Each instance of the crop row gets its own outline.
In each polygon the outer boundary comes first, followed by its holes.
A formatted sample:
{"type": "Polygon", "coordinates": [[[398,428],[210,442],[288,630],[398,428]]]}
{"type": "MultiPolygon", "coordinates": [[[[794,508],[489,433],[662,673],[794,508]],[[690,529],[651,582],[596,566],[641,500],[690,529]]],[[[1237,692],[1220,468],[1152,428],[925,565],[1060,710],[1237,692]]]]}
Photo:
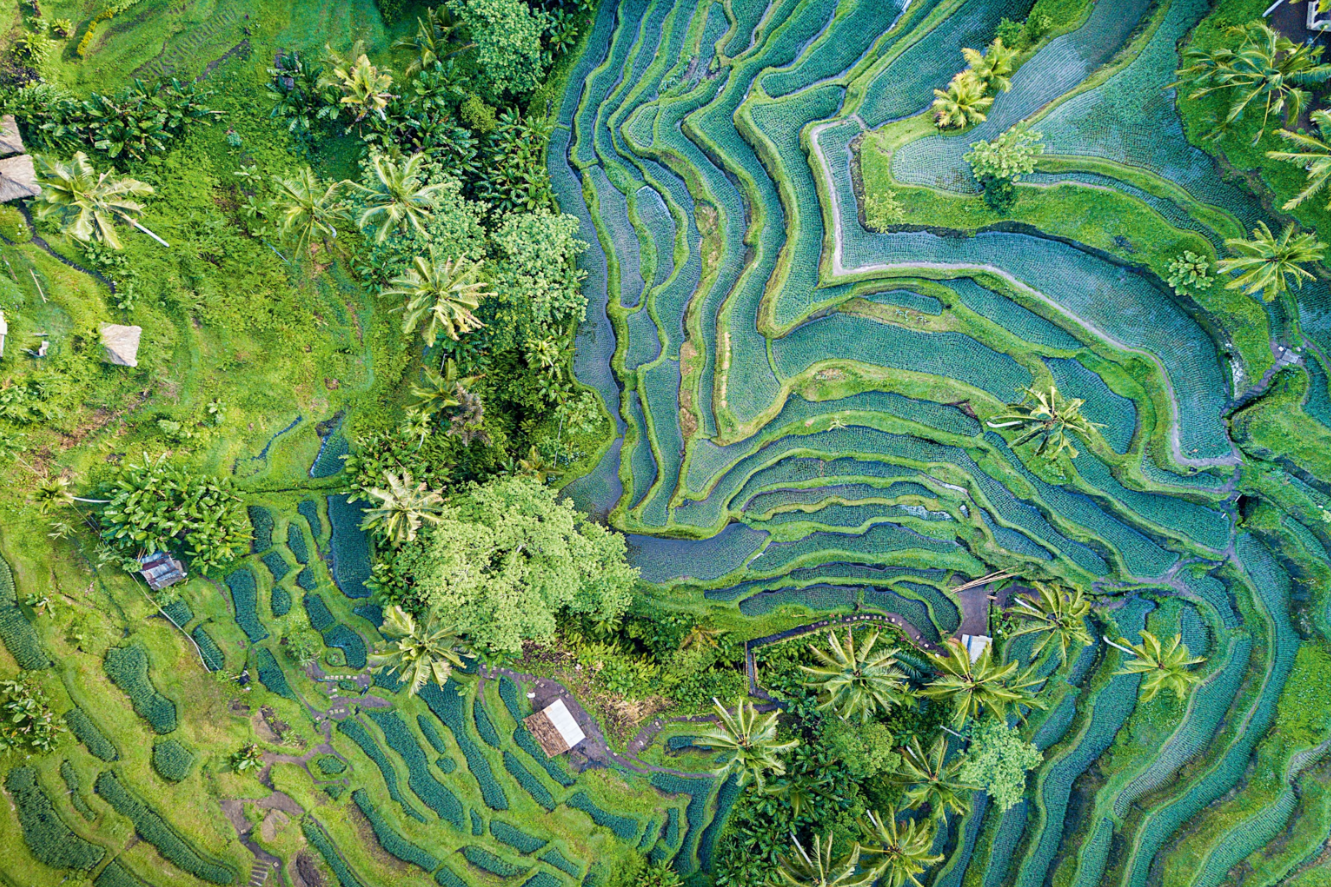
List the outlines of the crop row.
{"type": "Polygon", "coordinates": [[[112,771],[107,770],[99,774],[94,787],[96,792],[108,802],[112,808],[132,822],[138,835],[145,841],[155,847],[164,858],[185,872],[205,881],[221,885],[235,883],[236,875],[230,867],[201,853],[166,823],[158,813],[124,787],[112,771]]]}
{"type": "Polygon", "coordinates": [[[17,592],[12,572],[8,563],[0,556],[0,639],[22,669],[43,669],[50,663],[42,649],[35,630],[18,605],[17,592]]]}
{"type": "Polygon", "coordinates": [[[5,781],[5,787],[13,800],[25,843],[34,857],[43,864],[58,869],[92,870],[106,854],[103,848],[84,839],[70,830],[61,819],[52,805],[50,797],[38,781],[36,768],[21,765],[10,770],[5,781]]]}
{"type": "Polygon", "coordinates": [[[451,680],[443,689],[428,683],[419,694],[439,720],[448,727],[468,764],[468,768],[479,787],[486,805],[492,810],[501,811],[509,809],[509,803],[502,787],[494,777],[489,761],[480,747],[473,739],[467,727],[468,718],[467,714],[468,698],[459,692],[459,686],[451,680]]]}
{"type": "Polygon", "coordinates": [[[352,799],[370,824],[381,847],[391,855],[403,861],[414,865],[428,873],[433,872],[440,865],[440,861],[427,851],[403,837],[379,812],[363,789],[356,789],[352,794],[352,799]]]}
{"type": "Polygon", "coordinates": [[[399,714],[391,711],[368,711],[368,715],[382,731],[388,744],[403,760],[407,769],[409,789],[428,807],[433,810],[444,820],[460,831],[465,827],[463,806],[452,790],[434,778],[430,772],[425,754],[399,714]]]}
{"type": "Polygon", "coordinates": [[[136,713],[147,721],[154,731],[160,734],[169,734],[177,728],[177,712],[175,703],[160,693],[150,678],[148,656],[143,647],[137,644],[109,648],[104,659],[104,669],[114,684],[127,694],[136,713]]]}
{"type": "Polygon", "coordinates": [[[338,730],[355,742],[379,769],[385,783],[389,796],[400,805],[405,813],[420,822],[426,822],[425,817],[406,801],[400,790],[397,773],[392,764],[362,724],[353,718],[338,722],[338,730]]]}

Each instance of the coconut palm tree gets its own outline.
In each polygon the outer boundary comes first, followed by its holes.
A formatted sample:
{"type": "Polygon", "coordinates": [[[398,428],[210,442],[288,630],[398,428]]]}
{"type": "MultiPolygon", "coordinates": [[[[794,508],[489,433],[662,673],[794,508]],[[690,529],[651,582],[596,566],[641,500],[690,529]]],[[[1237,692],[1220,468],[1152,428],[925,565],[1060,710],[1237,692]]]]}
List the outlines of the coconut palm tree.
{"type": "Polygon", "coordinates": [[[928,751],[922,749],[918,737],[914,737],[904,751],[901,764],[892,780],[909,786],[905,793],[905,800],[910,809],[915,810],[928,806],[932,817],[941,818],[950,813],[963,814],[969,807],[961,795],[977,787],[961,781],[958,774],[963,762],[961,756],[955,756],[951,762],[947,761],[947,736],[939,736],[928,751]]]}
{"type": "Polygon", "coordinates": [[[992,658],[992,646],[986,646],[973,663],[967,648],[955,637],[945,643],[944,654],[931,654],[932,663],[941,674],[920,691],[925,696],[951,702],[954,707],[953,721],[957,726],[986,709],[1000,718],[1005,718],[1009,707],[1016,705],[1042,707],[1029,689],[1041,680],[1028,673],[1017,674],[1017,662],[995,664],[992,658]]]}
{"type": "Polygon", "coordinates": [[[1324,189],[1331,180],[1331,130],[1331,113],[1324,109],[1312,111],[1311,118],[1318,131],[1318,137],[1284,129],[1278,131],[1279,136],[1300,149],[1296,151],[1268,151],[1267,156],[1272,159],[1288,161],[1302,167],[1307,173],[1307,183],[1305,189],[1282,205],[1285,210],[1291,210],[1324,189]]]}
{"type": "Polygon", "coordinates": [[[400,476],[386,470],[384,476],[387,483],[387,488],[371,488],[364,491],[363,497],[377,503],[365,512],[361,529],[377,531],[393,545],[398,546],[414,540],[423,523],[438,523],[440,519],[438,515],[444,504],[442,495],[429,489],[424,481],[414,485],[410,472],[404,472],[400,476]]]}
{"type": "Polygon", "coordinates": [[[396,674],[406,683],[410,694],[416,694],[430,679],[442,688],[454,669],[463,667],[463,657],[475,658],[467,642],[451,628],[441,624],[435,613],[431,612],[422,623],[399,606],[394,605],[385,610],[381,633],[396,640],[386,650],[369,656],[370,665],[396,674]]]}
{"type": "Polygon", "coordinates": [[[294,179],[277,178],[274,182],[277,192],[273,202],[280,219],[280,228],[284,235],[295,238],[297,251],[303,253],[307,251],[312,240],[317,237],[323,241],[326,247],[328,239],[337,237],[336,224],[345,217],[345,211],[338,197],[344,183],[338,182],[326,185],[321,184],[310,168],[306,167],[294,179]]]}
{"type": "Polygon", "coordinates": [[[410,224],[417,232],[424,233],[424,223],[435,212],[435,200],[448,187],[443,183],[421,184],[422,165],[425,155],[418,153],[398,163],[382,154],[374,154],[369,162],[376,178],[370,186],[358,184],[353,186],[362,196],[365,207],[356,220],[361,231],[375,227],[374,241],[380,243],[406,223],[410,224]]]}
{"type": "Polygon", "coordinates": [[[1305,280],[1314,280],[1314,275],[1302,266],[1322,260],[1326,247],[1310,232],[1295,233],[1295,224],[1291,222],[1277,239],[1263,221],[1259,222],[1250,239],[1234,238],[1226,239],[1225,244],[1235,256],[1218,261],[1219,272],[1239,274],[1226,285],[1230,289],[1239,289],[1250,296],[1261,292],[1264,301],[1271,302],[1287,291],[1291,280],[1301,289],[1305,280]]]}
{"type": "Polygon", "coordinates": [[[436,63],[475,47],[475,43],[458,43],[451,40],[453,33],[462,26],[446,6],[441,6],[428,11],[424,18],[417,17],[417,30],[414,36],[400,38],[393,43],[393,48],[411,50],[414,56],[404,73],[409,77],[433,67],[436,63]]]}
{"type": "Polygon", "coordinates": [[[856,843],[845,857],[834,859],[832,855],[832,833],[822,837],[814,835],[812,853],[807,852],[792,832],[793,855],[781,857],[778,873],[782,883],[791,887],[870,887],[874,879],[872,872],[857,873],[861,848],[856,843]]]}
{"type": "Polygon", "coordinates": [[[64,231],[81,242],[100,240],[116,250],[122,247],[114,222],[118,218],[142,229],[133,217],[143,212],[143,205],[133,198],[151,196],[154,192],[152,187],[140,181],[108,172],[98,173],[90,163],[85,153],[80,150],[68,164],[39,157],[39,177],[42,188],[37,215],[40,219],[54,218],[64,231]]]}
{"type": "Polygon", "coordinates": [[[1052,643],[1058,643],[1061,661],[1067,661],[1069,645],[1075,644],[1079,647],[1091,643],[1092,638],[1086,626],[1086,620],[1091,610],[1091,604],[1080,589],[1055,588],[1043,583],[1032,583],[1038,595],[1033,603],[1020,596],[1013,596],[1014,614],[1027,623],[1007,637],[1013,638],[1028,634],[1042,634],[1036,649],[1037,655],[1052,643]]]}
{"type": "Polygon", "coordinates": [[[425,344],[432,347],[442,333],[456,342],[464,334],[479,328],[483,325],[472,312],[479,306],[479,300],[490,295],[479,280],[482,264],[463,259],[440,262],[417,257],[406,273],[394,278],[380,295],[402,295],[407,297],[402,331],[409,334],[420,327],[422,320],[429,318],[421,332],[425,344]]]}
{"type": "Polygon", "coordinates": [[[786,771],[780,756],[798,746],[798,740],[783,742],[777,741],[777,713],[773,712],[761,717],[752,703],[746,700],[740,700],[733,715],[714,697],[714,707],[719,721],[716,727],[704,732],[698,737],[697,744],[725,752],[728,760],[715,774],[720,777],[735,775],[738,785],[744,785],[751,780],[761,789],[769,772],[780,775],[786,771]]]}
{"type": "Polygon", "coordinates": [[[953,78],[946,91],[935,89],[933,107],[936,125],[941,129],[958,128],[983,122],[986,118],[986,114],[995,99],[987,94],[985,85],[972,71],[963,71],[953,78]]]}
{"type": "Polygon", "coordinates": [[[1271,115],[1285,113],[1286,119],[1296,120],[1310,97],[1307,87],[1326,83],[1331,77],[1331,65],[1320,63],[1321,48],[1293,42],[1258,20],[1248,24],[1230,28],[1228,32],[1239,46],[1224,45],[1209,49],[1189,49],[1184,56],[1185,65],[1179,72],[1180,84],[1186,82],[1196,87],[1191,96],[1197,98],[1219,91],[1231,93],[1229,110],[1220,131],[1244,114],[1249,107],[1261,107],[1263,116],[1254,144],[1263,136],[1271,115]]]}
{"type": "Polygon", "coordinates": [[[378,68],[369,61],[362,41],[357,41],[346,55],[337,54],[329,47],[324,47],[330,63],[329,68],[319,78],[319,86],[331,86],[341,93],[340,104],[356,115],[353,122],[358,124],[370,113],[384,120],[387,105],[394,96],[387,91],[392,83],[391,74],[378,68]]]}
{"type": "Polygon", "coordinates": [[[927,822],[922,823],[911,820],[898,824],[896,811],[890,810],[884,817],[870,810],[860,825],[864,838],[861,853],[879,887],[903,887],[908,884],[920,887],[921,883],[917,876],[943,858],[929,853],[933,842],[933,831],[927,822]]]}
{"type": "Polygon", "coordinates": [[[1015,69],[1016,50],[1005,46],[1001,38],[996,38],[985,52],[963,47],[962,52],[968,64],[969,68],[989,92],[1009,91],[1011,87],[1010,78],[1015,69]]]}
{"type": "Polygon", "coordinates": [[[1093,429],[1104,426],[1088,420],[1079,412],[1085,400],[1077,398],[1063,398],[1052,382],[1047,391],[1039,391],[1033,388],[1025,389],[1023,401],[1007,404],[1007,411],[988,421],[988,426],[997,429],[1018,429],[1019,435],[1010,445],[1013,449],[1034,440],[1040,440],[1034,455],[1053,459],[1066,450],[1072,458],[1077,458],[1079,452],[1069,436],[1069,431],[1085,438],[1090,437],[1093,429]]]}
{"type": "Polygon", "coordinates": [[[1172,690],[1180,700],[1184,698],[1189,688],[1201,680],[1200,673],[1190,670],[1191,666],[1203,663],[1205,657],[1193,657],[1178,633],[1167,644],[1147,630],[1141,630],[1141,644],[1132,644],[1122,637],[1116,642],[1103,638],[1118,650],[1133,656],[1117,674],[1143,674],[1142,688],[1147,691],[1143,701],[1149,702],[1162,690],[1172,690]]]}
{"type": "Polygon", "coordinates": [[[880,634],[873,632],[857,649],[853,631],[848,629],[844,643],[831,631],[828,637],[830,650],[823,650],[811,644],[809,648],[821,665],[800,667],[808,675],[805,686],[816,690],[821,700],[818,709],[833,712],[844,719],[856,718],[862,722],[900,702],[905,684],[905,676],[896,666],[895,650],[890,648],[874,651],[880,634]]]}

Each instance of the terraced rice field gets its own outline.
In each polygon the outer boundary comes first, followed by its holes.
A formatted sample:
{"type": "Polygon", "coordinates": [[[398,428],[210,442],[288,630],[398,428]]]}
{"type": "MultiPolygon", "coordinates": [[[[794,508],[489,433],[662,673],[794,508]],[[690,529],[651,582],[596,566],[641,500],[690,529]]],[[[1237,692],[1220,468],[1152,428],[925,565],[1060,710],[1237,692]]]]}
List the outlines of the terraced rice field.
{"type": "MultiPolygon", "coordinates": [[[[1327,556],[1323,527],[1282,503],[1278,518],[1242,520],[1272,506],[1238,495],[1247,467],[1226,426],[1228,411],[1261,393],[1277,362],[1301,364],[1314,383],[1304,411],[1326,422],[1327,285],[1320,280],[1300,293],[1301,317],[1285,318],[1221,288],[1206,302],[1177,298],[1151,268],[1187,248],[1215,258],[1220,243],[1268,217],[1256,198],[1224,180],[1209,156],[1187,143],[1172,97],[1178,43],[1209,10],[1205,0],[1103,2],[1024,62],[984,123],[961,135],[938,134],[926,116],[933,94],[964,66],[959,48],[987,43],[1000,17],[1025,15],[1030,3],[976,0],[852,3],[825,0],[627,1],[602,5],[564,100],[549,156],[560,206],[579,216],[592,247],[583,260],[591,306],[579,340],[575,369],[615,413],[619,434],[594,471],[565,488],[582,505],[629,533],[644,578],[676,596],[757,617],[776,611],[892,611],[932,639],[953,634],[960,618],[950,587],[994,570],[1058,578],[1104,595],[1102,617],[1124,633],[1181,631],[1193,650],[1208,657],[1204,682],[1188,702],[1139,704],[1136,679],[1117,675],[1120,653],[1102,645],[1085,651],[1047,712],[1032,717],[1045,756],[1024,803],[1002,815],[980,803],[942,839],[937,885],[1312,884],[1329,823],[1324,750],[1271,731],[1304,685],[1295,661],[1300,639],[1326,633],[1326,612],[1290,618],[1327,556]],[[1027,385],[1053,382],[1104,426],[1062,477],[1015,451],[984,422],[1027,385]],[[970,144],[1024,121],[1043,132],[1047,151],[1006,221],[986,209],[963,158],[970,144]],[[900,221],[881,233],[865,227],[865,199],[888,185],[904,209],[900,221]],[[1093,198],[1099,217],[1078,215],[1093,198]]],[[[1283,480],[1289,497],[1320,501],[1322,484],[1283,480]]]]}

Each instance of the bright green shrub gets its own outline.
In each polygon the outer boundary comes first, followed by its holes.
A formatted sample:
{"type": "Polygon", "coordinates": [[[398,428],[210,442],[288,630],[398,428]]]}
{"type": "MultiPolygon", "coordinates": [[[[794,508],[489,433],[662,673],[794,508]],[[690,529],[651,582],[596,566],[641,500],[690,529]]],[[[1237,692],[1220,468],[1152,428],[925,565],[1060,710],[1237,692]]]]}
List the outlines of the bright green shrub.
{"type": "Polygon", "coordinates": [[[549,811],[553,811],[556,802],[547,788],[521,762],[512,752],[505,750],[503,756],[505,767],[523,789],[535,800],[537,804],[549,811]]]}
{"type": "Polygon", "coordinates": [[[73,833],[58,816],[48,795],[37,780],[37,772],[34,767],[24,766],[11,769],[4,784],[12,798],[24,840],[36,860],[52,868],[61,869],[91,870],[102,860],[105,850],[73,833]]]}
{"type": "Polygon", "coordinates": [[[268,690],[281,696],[299,702],[298,698],[290,686],[283,671],[270,651],[262,647],[254,649],[254,662],[259,680],[268,690]]]}
{"type": "Polygon", "coordinates": [[[177,715],[175,703],[161,694],[150,681],[148,656],[142,646],[136,645],[109,648],[103,663],[107,674],[116,685],[127,694],[136,713],[147,721],[157,734],[169,734],[177,728],[177,715]]]}
{"type": "Polygon", "coordinates": [[[490,824],[491,834],[499,841],[512,847],[525,854],[532,854],[545,847],[548,842],[544,839],[538,838],[499,820],[492,820],[490,824]]]}
{"type": "Polygon", "coordinates": [[[332,755],[321,755],[316,761],[317,768],[326,776],[335,776],[344,773],[347,768],[345,762],[339,758],[332,755]]]}
{"type": "Polygon", "coordinates": [[[627,842],[635,841],[639,834],[640,826],[638,822],[628,817],[606,811],[596,805],[594,801],[581,790],[567,798],[566,806],[586,812],[596,824],[608,828],[620,839],[627,842]]]}
{"type": "Polygon", "coordinates": [[[231,591],[237,622],[252,643],[257,643],[267,638],[269,633],[259,620],[257,610],[257,587],[255,578],[249,567],[241,567],[227,576],[224,581],[231,591]]]}
{"type": "Polygon", "coordinates": [[[514,878],[524,875],[527,870],[519,866],[509,862],[480,847],[469,845],[461,849],[462,853],[468,862],[485,872],[504,878],[514,878]]]}
{"type": "Polygon", "coordinates": [[[391,855],[420,868],[427,873],[439,867],[440,861],[428,852],[406,839],[393,828],[375,808],[367,793],[362,789],[356,789],[352,794],[352,798],[370,824],[381,847],[391,855]]]}
{"type": "Polygon", "coordinates": [[[560,764],[549,758],[524,726],[520,724],[515,728],[513,739],[516,745],[529,755],[537,764],[541,766],[554,781],[565,787],[572,787],[576,782],[560,764]]]}
{"type": "Polygon", "coordinates": [[[489,762],[466,728],[466,696],[458,696],[459,686],[451,679],[442,690],[434,684],[428,684],[418,693],[433,712],[452,732],[455,740],[479,786],[486,805],[493,810],[501,811],[509,809],[508,801],[501,786],[494,778],[489,762]]]}
{"type": "Polygon", "coordinates": [[[279,618],[286,615],[290,610],[292,604],[292,600],[289,592],[285,589],[278,587],[274,587],[271,593],[270,602],[270,609],[274,617],[279,618]]]}
{"type": "Polygon", "coordinates": [[[162,607],[162,610],[171,621],[178,627],[182,627],[189,623],[193,618],[193,612],[187,603],[181,599],[176,599],[162,607]]]}
{"type": "Polygon", "coordinates": [[[309,563],[309,554],[304,535],[296,523],[288,523],[287,536],[287,546],[300,564],[305,565],[309,563]]]}
{"type": "Polygon", "coordinates": [[[275,582],[280,582],[291,570],[290,566],[278,551],[270,551],[261,558],[262,561],[272,575],[275,582]]]}
{"type": "Polygon", "coordinates": [[[64,719],[74,736],[96,757],[106,762],[116,761],[119,756],[116,748],[82,709],[76,706],[65,713],[64,719]]]}
{"type": "Polygon", "coordinates": [[[17,594],[12,572],[7,562],[0,556],[0,638],[21,669],[30,670],[43,669],[50,664],[42,649],[36,632],[17,604],[17,594]]]}
{"type": "Polygon", "coordinates": [[[174,738],[161,741],[154,745],[152,753],[152,766],[157,773],[169,782],[179,782],[184,780],[193,768],[195,754],[174,738]]]}
{"type": "Polygon", "coordinates": [[[81,783],[78,773],[68,760],[63,760],[60,766],[60,773],[67,787],[67,794],[74,809],[87,821],[95,820],[95,813],[82,796],[81,783]]]}
{"type": "Polygon", "coordinates": [[[400,790],[397,774],[391,763],[365,728],[359,721],[349,719],[338,723],[338,730],[357,744],[379,769],[384,780],[389,796],[401,806],[406,813],[421,822],[426,822],[425,817],[408,805],[400,790]]]}
{"type": "Polygon", "coordinates": [[[323,791],[334,801],[340,800],[346,790],[347,786],[340,783],[334,783],[323,787],[323,791]]]}
{"type": "Polygon", "coordinates": [[[24,243],[31,240],[32,232],[26,220],[15,206],[0,206],[0,236],[13,243],[24,243]]]}
{"type": "Polygon", "coordinates": [[[429,770],[426,756],[398,713],[394,711],[368,711],[368,715],[382,731],[390,747],[400,756],[407,766],[409,789],[444,820],[461,831],[465,826],[464,810],[461,802],[449,788],[436,780],[429,770]]]}
{"type": "Polygon", "coordinates": [[[261,506],[249,506],[247,510],[253,531],[252,551],[256,553],[266,551],[272,547],[272,533],[274,525],[271,513],[265,508],[261,506]]]}
{"type": "Polygon", "coordinates": [[[334,847],[323,827],[312,817],[307,815],[302,821],[302,830],[307,840],[321,855],[338,880],[341,887],[365,887],[364,883],[350,870],[334,847]]]}
{"type": "Polygon", "coordinates": [[[209,671],[217,671],[225,666],[225,658],[222,652],[208,632],[201,625],[192,630],[191,635],[198,647],[209,671]]]}
{"type": "Polygon", "coordinates": [[[169,826],[160,815],[127,790],[112,771],[106,770],[98,776],[94,788],[117,812],[131,820],[139,836],[158,850],[164,858],[187,873],[211,883],[226,885],[235,883],[236,874],[222,862],[210,859],[202,854],[169,826]]]}

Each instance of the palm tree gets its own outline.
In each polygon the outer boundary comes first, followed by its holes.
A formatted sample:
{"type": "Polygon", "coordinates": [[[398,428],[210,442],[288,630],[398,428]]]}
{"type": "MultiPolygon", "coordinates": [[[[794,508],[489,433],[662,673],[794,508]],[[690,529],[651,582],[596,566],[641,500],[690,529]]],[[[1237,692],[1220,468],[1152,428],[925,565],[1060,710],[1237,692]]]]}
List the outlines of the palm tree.
{"type": "Polygon", "coordinates": [[[371,488],[364,491],[364,497],[378,502],[366,511],[361,529],[377,531],[396,547],[414,540],[423,523],[437,523],[444,504],[441,494],[427,489],[427,484],[423,481],[413,486],[413,479],[410,473],[405,471],[399,476],[385,469],[384,475],[388,488],[371,488]]]}
{"type": "Polygon", "coordinates": [[[448,188],[444,183],[420,184],[424,154],[418,153],[399,163],[382,154],[373,154],[370,163],[376,179],[371,186],[355,184],[354,188],[362,195],[365,207],[357,219],[358,227],[363,231],[372,226],[376,227],[374,241],[380,244],[406,221],[418,232],[424,233],[424,222],[434,213],[436,198],[448,188]]]}
{"type": "Polygon", "coordinates": [[[330,70],[319,77],[319,85],[335,87],[341,94],[340,104],[356,114],[353,122],[360,123],[369,113],[384,119],[388,103],[394,96],[387,91],[392,83],[392,76],[385,71],[381,71],[368,60],[363,41],[357,41],[347,55],[343,56],[326,47],[326,53],[330,61],[330,70]]]}
{"type": "Polygon", "coordinates": [[[1296,151],[1268,151],[1267,156],[1272,159],[1289,161],[1302,167],[1307,173],[1307,184],[1304,190],[1283,205],[1284,210],[1290,210],[1324,189],[1331,180],[1331,145],[1327,141],[1331,136],[1331,113],[1324,109],[1312,111],[1311,119],[1318,129],[1319,137],[1282,129],[1277,132],[1279,136],[1302,150],[1296,151]]]}
{"type": "Polygon", "coordinates": [[[427,316],[428,321],[422,330],[422,338],[427,346],[434,346],[441,332],[456,342],[464,334],[479,328],[483,325],[472,312],[479,306],[480,299],[492,295],[479,280],[482,267],[481,262],[470,262],[464,259],[439,262],[417,257],[406,272],[390,282],[380,295],[403,295],[407,297],[403,325],[403,333],[412,333],[427,316]]]}
{"type": "Polygon", "coordinates": [[[963,127],[983,122],[994,99],[986,94],[985,84],[971,71],[963,71],[953,78],[946,91],[935,89],[933,107],[936,125],[941,129],[963,127]]]}
{"type": "Polygon", "coordinates": [[[1251,106],[1263,106],[1263,119],[1253,144],[1263,135],[1272,114],[1285,113],[1286,119],[1297,120],[1310,96],[1307,87],[1326,83],[1331,77],[1331,65],[1320,63],[1321,48],[1293,42],[1258,20],[1229,30],[1229,35],[1243,38],[1237,48],[1222,46],[1207,50],[1190,48],[1184,55],[1185,66],[1179,72],[1180,82],[1188,81],[1197,87],[1190,96],[1197,98],[1222,90],[1231,92],[1229,111],[1219,132],[1242,115],[1251,106]]]}
{"type": "Polygon", "coordinates": [[[1077,398],[1063,398],[1052,383],[1046,392],[1031,388],[1025,389],[1023,401],[1007,404],[1007,411],[988,421],[988,426],[995,429],[1014,428],[1019,430],[1019,436],[1009,445],[1014,449],[1036,439],[1041,441],[1034,454],[1038,457],[1057,458],[1065,449],[1073,459],[1080,454],[1069,436],[1069,431],[1086,438],[1090,437],[1093,429],[1104,426],[1088,420],[1079,412],[1085,400],[1077,398]]]}
{"type": "Polygon", "coordinates": [[[1182,641],[1181,634],[1176,634],[1166,645],[1148,630],[1141,630],[1141,644],[1132,644],[1122,637],[1117,643],[1104,637],[1106,642],[1132,657],[1117,674],[1144,674],[1142,688],[1147,691],[1144,701],[1150,702],[1162,689],[1172,690],[1180,700],[1184,698],[1188,689],[1200,681],[1200,674],[1190,670],[1191,666],[1203,663],[1205,657],[1192,657],[1188,648],[1182,641]]]}
{"type": "Polygon", "coordinates": [[[98,173],[90,163],[85,153],[80,150],[68,164],[39,157],[42,190],[38,198],[41,203],[38,218],[55,218],[66,232],[81,242],[100,240],[116,250],[122,246],[114,224],[117,217],[146,231],[132,218],[143,211],[143,205],[133,198],[153,195],[154,189],[141,181],[111,173],[98,173]]]}
{"type": "Polygon", "coordinates": [[[857,843],[846,856],[835,860],[832,855],[833,837],[830,833],[823,837],[814,835],[812,854],[806,851],[797,838],[791,834],[795,854],[781,857],[778,874],[783,884],[793,887],[870,887],[874,879],[872,872],[857,873],[861,849],[857,843]]]}
{"type": "Polygon", "coordinates": [[[834,712],[844,719],[855,717],[862,722],[900,702],[906,679],[896,665],[895,648],[873,652],[879,636],[875,631],[857,650],[853,631],[848,629],[844,645],[832,631],[828,636],[830,651],[825,651],[810,644],[809,648],[821,665],[800,667],[809,676],[804,685],[816,689],[821,699],[818,709],[834,712]]]}
{"type": "Polygon", "coordinates": [[[1228,289],[1241,289],[1245,294],[1252,295],[1260,292],[1266,302],[1270,302],[1287,291],[1291,278],[1300,290],[1304,281],[1314,279],[1314,275],[1301,265],[1321,261],[1326,247],[1310,232],[1296,234],[1293,222],[1286,227],[1279,238],[1275,237],[1264,222],[1259,222],[1250,239],[1234,238],[1226,239],[1225,244],[1234,254],[1233,258],[1223,259],[1218,262],[1219,271],[1225,273],[1239,272],[1238,276],[1227,284],[1228,289]]]}
{"type": "Polygon", "coordinates": [[[974,786],[960,780],[958,774],[964,760],[956,755],[951,762],[947,761],[947,736],[939,736],[928,752],[923,751],[917,736],[913,738],[902,756],[902,763],[893,780],[910,786],[904,796],[910,808],[916,810],[928,805],[931,817],[944,818],[948,812],[962,814],[969,808],[960,793],[974,790],[974,786]]]}
{"type": "Polygon", "coordinates": [[[1058,643],[1061,660],[1067,662],[1069,645],[1085,646],[1093,641],[1085,623],[1091,611],[1090,603],[1080,589],[1053,588],[1043,583],[1032,583],[1038,595],[1033,604],[1020,595],[1012,599],[1017,608],[1014,613],[1027,621],[1025,625],[1007,637],[1013,638],[1028,634],[1043,634],[1036,648],[1037,655],[1051,643],[1058,643]]]}
{"type": "Polygon", "coordinates": [[[1015,705],[1041,707],[1039,702],[1028,689],[1041,680],[1028,673],[1017,675],[1017,662],[995,664],[992,659],[992,646],[986,646],[973,663],[967,648],[954,638],[947,641],[943,655],[931,654],[931,660],[941,674],[920,692],[927,697],[951,701],[954,707],[953,721],[957,726],[986,709],[1000,718],[1005,718],[1009,707],[1015,705]]]}
{"type": "Polygon", "coordinates": [[[984,52],[963,47],[962,52],[970,69],[989,92],[1009,91],[1011,87],[1010,77],[1014,70],[1017,50],[1005,47],[1001,38],[996,38],[984,52]]]}
{"type": "Polygon", "coordinates": [[[408,683],[410,694],[415,694],[431,679],[442,688],[452,673],[453,668],[463,666],[463,657],[475,658],[469,646],[452,628],[441,625],[434,612],[430,612],[423,624],[396,604],[385,611],[381,633],[396,638],[394,645],[384,652],[377,652],[369,657],[371,666],[398,674],[400,679],[408,683]]]}
{"type": "Polygon", "coordinates": [[[903,824],[898,824],[896,811],[889,810],[888,815],[880,817],[875,811],[869,811],[860,826],[866,840],[860,853],[874,863],[870,871],[880,887],[903,887],[908,884],[920,887],[921,883],[917,876],[943,858],[930,853],[933,841],[932,829],[925,823],[908,820],[903,824]]]}
{"type": "Polygon", "coordinates": [[[779,775],[785,773],[785,766],[779,755],[798,746],[798,740],[783,742],[777,741],[777,713],[773,712],[761,717],[752,703],[746,700],[739,701],[733,715],[714,697],[714,706],[719,722],[717,726],[698,736],[698,745],[724,751],[727,755],[726,764],[715,773],[720,777],[735,775],[740,787],[751,780],[761,789],[769,772],[779,775]]]}
{"type": "Polygon", "coordinates": [[[294,235],[298,252],[306,252],[315,237],[321,238],[326,246],[329,238],[335,239],[337,235],[336,223],[345,217],[344,209],[337,196],[344,183],[321,184],[310,168],[306,167],[294,179],[275,178],[277,191],[274,206],[281,218],[280,228],[286,236],[294,235]]]}
{"type": "Polygon", "coordinates": [[[541,453],[534,443],[526,456],[518,459],[515,466],[518,474],[533,477],[539,484],[545,484],[551,477],[557,477],[563,473],[554,466],[550,464],[541,453]]]}
{"type": "Polygon", "coordinates": [[[411,50],[414,55],[405,72],[408,77],[433,67],[436,63],[475,47],[476,43],[456,44],[450,38],[461,25],[447,7],[441,6],[428,12],[424,19],[417,17],[418,28],[413,37],[403,37],[394,42],[393,48],[411,50]]]}

